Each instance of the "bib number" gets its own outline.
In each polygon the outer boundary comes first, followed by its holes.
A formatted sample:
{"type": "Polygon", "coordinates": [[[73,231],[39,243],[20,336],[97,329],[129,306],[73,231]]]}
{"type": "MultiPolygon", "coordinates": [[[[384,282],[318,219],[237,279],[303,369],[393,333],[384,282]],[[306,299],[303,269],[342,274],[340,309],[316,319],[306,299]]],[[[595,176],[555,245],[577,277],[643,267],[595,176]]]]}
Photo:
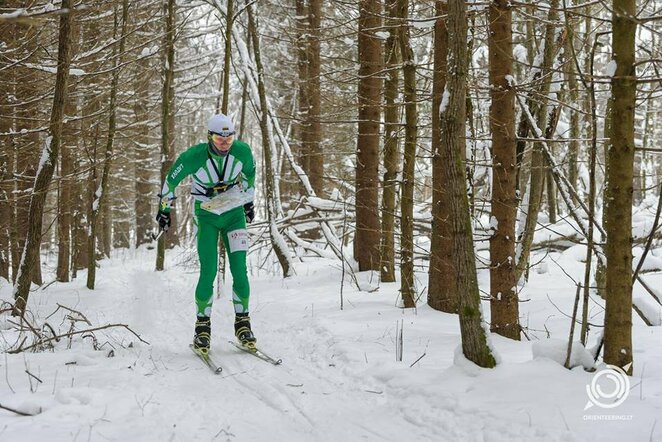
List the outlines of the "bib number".
{"type": "Polygon", "coordinates": [[[249,239],[248,234],[246,229],[238,229],[227,233],[228,239],[229,252],[232,253],[238,251],[247,251],[249,247],[249,239]]]}

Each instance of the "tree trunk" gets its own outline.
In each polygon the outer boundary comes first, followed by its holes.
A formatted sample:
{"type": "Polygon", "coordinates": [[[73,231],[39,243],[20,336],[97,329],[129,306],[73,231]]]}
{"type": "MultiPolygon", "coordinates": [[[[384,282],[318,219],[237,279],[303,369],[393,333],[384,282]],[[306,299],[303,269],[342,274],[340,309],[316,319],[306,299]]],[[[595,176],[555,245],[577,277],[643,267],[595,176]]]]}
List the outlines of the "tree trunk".
{"type": "Polygon", "coordinates": [[[515,340],[520,340],[520,330],[518,312],[518,295],[516,289],[517,282],[515,268],[515,228],[517,213],[517,199],[516,180],[517,176],[516,155],[514,90],[510,81],[513,73],[512,38],[512,12],[509,0],[495,0],[490,4],[489,17],[490,28],[489,35],[489,68],[491,101],[490,112],[490,127],[492,134],[492,188],[491,211],[493,219],[490,223],[492,231],[490,239],[490,287],[491,331],[515,340]]]}
{"type": "Polygon", "coordinates": [[[308,130],[306,153],[309,157],[308,164],[309,168],[307,172],[312,186],[317,196],[324,198],[324,157],[321,142],[322,138],[321,123],[321,89],[320,76],[321,66],[320,53],[322,0],[309,0],[308,15],[309,19],[308,42],[308,68],[309,110],[307,114],[308,122],[306,126],[308,130]]]}
{"type": "MultiPolygon", "coordinates": [[[[517,280],[527,275],[529,263],[529,257],[534,234],[536,228],[543,195],[544,175],[546,169],[541,147],[539,142],[535,142],[532,151],[530,170],[530,184],[528,190],[528,204],[523,209],[526,214],[523,232],[520,237],[520,251],[517,257],[517,280]]],[[[539,86],[537,90],[541,99],[541,103],[534,107],[534,114],[538,127],[542,129],[546,128],[548,120],[547,101],[551,82],[552,72],[557,46],[555,37],[558,18],[558,0],[552,0],[548,15],[545,36],[545,44],[542,62],[540,67],[539,86]]]]}
{"type": "MultiPolygon", "coordinates": [[[[161,141],[161,162],[160,183],[164,182],[168,171],[172,165],[174,150],[174,108],[174,90],[173,86],[174,78],[174,48],[176,12],[176,4],[175,0],[168,0],[164,7],[165,29],[165,40],[164,49],[165,53],[163,71],[164,80],[162,90],[161,141]]],[[[166,236],[171,237],[176,235],[176,224],[173,219],[170,235],[161,235],[158,241],[156,264],[156,270],[160,271],[164,270],[165,253],[166,245],[166,236]]]]}
{"type": "Polygon", "coordinates": [[[442,159],[448,170],[449,182],[449,190],[451,194],[450,218],[453,234],[453,254],[456,273],[455,284],[459,299],[459,314],[463,353],[465,357],[481,367],[494,367],[496,362],[487,343],[486,335],[482,323],[479,292],[476,271],[471,222],[465,176],[465,165],[463,159],[466,146],[466,82],[468,73],[467,56],[467,29],[466,6],[464,0],[449,0],[448,15],[448,25],[449,45],[447,79],[448,103],[441,115],[442,153],[442,159]]]}
{"type": "Polygon", "coordinates": [[[416,294],[414,272],[413,214],[414,178],[416,155],[417,129],[416,74],[412,49],[409,40],[409,27],[407,23],[408,13],[408,0],[398,0],[398,14],[402,19],[402,24],[399,29],[400,52],[402,56],[405,110],[405,133],[403,171],[403,181],[401,187],[401,285],[400,291],[406,309],[415,307],[415,300],[416,294]]]}
{"type": "Polygon", "coordinates": [[[399,142],[398,135],[399,112],[396,102],[398,95],[399,71],[397,66],[399,50],[397,40],[397,27],[395,19],[397,15],[397,0],[387,0],[386,6],[389,19],[387,23],[389,31],[389,36],[386,41],[385,54],[386,79],[384,86],[384,170],[382,203],[381,214],[382,219],[381,230],[381,252],[380,281],[385,282],[395,282],[395,244],[394,239],[398,167],[400,163],[398,146],[399,142]]]}
{"type": "Polygon", "coordinates": [[[149,244],[151,240],[150,233],[153,223],[152,213],[153,187],[151,182],[154,160],[150,144],[149,113],[149,86],[152,78],[149,60],[143,58],[137,61],[134,88],[136,97],[134,107],[136,126],[136,141],[134,149],[135,163],[134,171],[135,177],[135,199],[134,203],[136,234],[136,248],[144,244],[149,244]]]}
{"type": "Polygon", "coordinates": [[[268,106],[266,95],[264,80],[264,75],[259,42],[259,36],[252,6],[247,0],[247,7],[249,26],[249,31],[252,37],[255,62],[255,67],[257,71],[259,101],[261,110],[260,119],[260,125],[262,137],[264,161],[267,208],[267,216],[270,227],[270,235],[273,248],[282,269],[283,277],[289,277],[294,269],[291,266],[285,241],[277,228],[276,223],[277,211],[275,193],[277,186],[274,174],[274,164],[273,160],[275,152],[272,152],[271,133],[269,125],[268,106]]]}
{"type": "MultiPolygon", "coordinates": [[[[72,244],[73,205],[74,153],[77,147],[77,137],[76,130],[78,125],[72,122],[68,122],[63,125],[60,165],[59,171],[60,175],[57,210],[58,214],[57,226],[58,230],[58,258],[56,274],[57,282],[69,282],[72,244]]],[[[76,115],[76,100],[70,99],[65,106],[65,115],[76,115]]],[[[75,97],[75,82],[71,81],[69,85],[68,96],[75,97]]],[[[76,49],[77,38],[75,30],[72,30],[72,46],[76,49]]]]}
{"type": "MultiPolygon", "coordinates": [[[[27,131],[29,133],[18,135],[14,137],[16,155],[15,170],[15,190],[13,196],[14,217],[11,232],[12,240],[12,279],[15,284],[17,278],[21,256],[24,252],[29,226],[32,221],[29,215],[29,199],[34,190],[34,183],[36,176],[36,167],[39,160],[40,142],[39,134],[32,131],[37,128],[40,117],[39,104],[34,102],[34,97],[45,92],[39,88],[40,82],[45,82],[45,77],[22,65],[17,65],[15,78],[17,82],[15,87],[17,103],[24,103],[15,109],[14,117],[16,122],[15,132],[27,131]],[[33,81],[19,81],[23,78],[29,78],[33,81]]],[[[14,40],[25,43],[23,51],[28,54],[37,50],[38,36],[38,26],[27,27],[17,25],[14,34],[14,40]]],[[[32,268],[32,281],[37,284],[41,283],[40,253],[36,253],[35,264],[32,268]]]]}
{"type": "MultiPolygon", "coordinates": [[[[571,186],[576,189],[578,188],[578,171],[579,143],[578,139],[581,137],[579,116],[581,114],[572,108],[568,108],[570,124],[570,141],[568,147],[568,165],[567,174],[568,180],[571,186]]],[[[564,73],[566,82],[568,86],[568,92],[567,96],[570,102],[575,106],[579,105],[579,96],[578,83],[576,75],[576,70],[575,61],[573,57],[574,52],[572,46],[575,40],[574,36],[576,21],[572,20],[567,26],[568,32],[568,36],[564,52],[565,58],[565,68],[564,73]]],[[[577,203],[573,197],[573,205],[577,203]]],[[[567,16],[565,20],[570,20],[567,16]]]]}
{"type": "Polygon", "coordinates": [[[359,271],[378,270],[380,262],[379,252],[380,228],[378,192],[379,180],[378,170],[379,160],[381,81],[380,72],[382,67],[381,40],[375,33],[381,28],[381,2],[377,0],[359,0],[358,56],[359,66],[358,99],[358,126],[356,166],[355,170],[356,188],[355,200],[356,208],[356,228],[354,240],[354,256],[359,265],[359,271]]]}
{"type": "MultiPolygon", "coordinates": [[[[11,246],[10,238],[13,207],[11,196],[13,192],[14,152],[14,145],[13,138],[3,138],[3,142],[0,145],[0,277],[9,281],[9,273],[11,246]]],[[[0,115],[0,133],[9,133],[12,128],[12,123],[11,114],[2,112],[0,115]]],[[[0,106],[5,109],[8,109],[9,101],[9,93],[2,93],[0,96],[0,106]]],[[[14,82],[14,76],[9,74],[9,81],[14,82]]]]}
{"type": "Polygon", "coordinates": [[[631,375],[633,358],[632,351],[632,217],[634,142],[634,113],[636,102],[635,43],[636,23],[633,19],[636,15],[636,0],[614,0],[612,14],[612,38],[613,58],[617,65],[615,73],[611,80],[613,106],[606,175],[607,180],[605,216],[606,220],[606,253],[607,267],[606,282],[605,343],[604,358],[605,362],[622,368],[631,375]]]}
{"type": "MultiPolygon", "coordinates": [[[[118,31],[120,38],[118,53],[115,54],[111,84],[109,108],[109,116],[108,131],[103,168],[101,179],[96,188],[91,209],[90,226],[90,232],[88,240],[88,245],[91,255],[88,263],[87,288],[91,290],[95,289],[96,261],[93,257],[96,246],[96,234],[100,211],[107,207],[110,171],[112,166],[114,137],[116,132],[117,94],[121,64],[125,48],[126,27],[128,16],[128,0],[123,0],[121,15],[121,30],[118,30],[120,18],[116,9],[113,38],[117,38],[118,31]]],[[[109,232],[103,235],[104,253],[108,258],[110,245],[106,243],[109,232]]],[[[110,210],[103,219],[107,226],[111,223],[110,210]]]]}
{"type": "Polygon", "coordinates": [[[442,159],[441,126],[440,106],[446,95],[446,106],[448,97],[446,90],[447,58],[448,48],[448,34],[446,22],[447,6],[447,0],[436,0],[436,10],[435,37],[432,108],[432,171],[433,175],[432,194],[432,225],[430,255],[428,287],[428,304],[434,309],[450,313],[457,313],[459,300],[455,284],[455,267],[453,262],[450,214],[451,194],[448,187],[449,182],[448,170],[442,159]]]}
{"type": "MultiPolygon", "coordinates": [[[[15,301],[12,314],[19,317],[24,314],[28,299],[32,273],[39,254],[41,240],[43,211],[49,185],[58,159],[67,89],[71,56],[71,29],[72,13],[65,13],[60,16],[59,23],[58,63],[54,96],[48,135],[44,144],[41,158],[35,180],[29,207],[29,219],[28,234],[22,254],[14,291],[15,301]]],[[[71,5],[70,0],[62,0],[61,9],[70,9],[71,5]]]]}

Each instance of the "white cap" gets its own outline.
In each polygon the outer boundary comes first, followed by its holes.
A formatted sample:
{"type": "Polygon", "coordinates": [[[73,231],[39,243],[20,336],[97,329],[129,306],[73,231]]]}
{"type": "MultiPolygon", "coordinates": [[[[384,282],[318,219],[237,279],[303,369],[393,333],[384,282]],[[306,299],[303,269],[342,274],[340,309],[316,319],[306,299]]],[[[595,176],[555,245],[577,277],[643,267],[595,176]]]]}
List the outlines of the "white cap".
{"type": "Polygon", "coordinates": [[[230,132],[234,133],[235,129],[234,125],[231,119],[227,116],[222,114],[218,114],[209,119],[208,124],[208,130],[215,133],[221,134],[225,133],[230,132]]]}

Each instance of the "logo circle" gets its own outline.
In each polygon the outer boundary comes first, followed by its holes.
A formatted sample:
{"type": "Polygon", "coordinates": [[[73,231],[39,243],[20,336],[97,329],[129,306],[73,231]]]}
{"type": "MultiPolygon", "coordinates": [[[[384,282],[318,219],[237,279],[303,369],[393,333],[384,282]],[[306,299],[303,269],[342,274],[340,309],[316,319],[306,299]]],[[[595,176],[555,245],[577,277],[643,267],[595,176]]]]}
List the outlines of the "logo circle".
{"type": "Polygon", "coordinates": [[[612,365],[606,365],[606,367],[595,374],[591,382],[586,387],[587,392],[589,399],[593,404],[606,409],[614,408],[620,405],[627,399],[630,389],[630,381],[628,376],[620,367],[612,365]]]}

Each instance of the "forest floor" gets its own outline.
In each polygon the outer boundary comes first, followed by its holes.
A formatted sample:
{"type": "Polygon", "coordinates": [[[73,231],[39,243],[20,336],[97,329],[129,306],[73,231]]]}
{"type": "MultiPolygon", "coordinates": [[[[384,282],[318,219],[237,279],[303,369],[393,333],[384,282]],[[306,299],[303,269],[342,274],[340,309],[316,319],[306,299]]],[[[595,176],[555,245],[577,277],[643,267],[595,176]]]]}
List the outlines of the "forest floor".
{"type": "MultiPolygon", "coordinates": [[[[294,277],[282,280],[273,267],[258,269],[265,257],[251,254],[251,318],[261,349],[284,360],[281,366],[272,366],[232,347],[227,341],[233,337],[230,280],[223,285],[221,298],[216,300],[212,317],[212,354],[224,371],[215,376],[189,350],[194,320],[195,256],[189,247],[168,251],[166,272],[154,272],[154,250],[123,250],[100,262],[96,291],[86,290],[84,271],[75,281],[32,291],[29,304],[31,321],[40,326],[45,320],[57,331],[64,333],[71,327],[63,309],[47,318],[60,304],[83,313],[94,327],[118,323],[126,324],[150,344],[142,343],[126,329],[116,327],[94,332],[100,350],[93,350],[93,338],[62,339],[52,351],[3,354],[0,358],[0,405],[35,415],[25,417],[0,408],[0,440],[5,441],[236,441],[330,441],[347,440],[485,441],[662,440],[662,327],[649,327],[633,314],[634,370],[627,399],[616,408],[585,407],[588,401],[586,388],[595,375],[579,366],[569,371],[563,367],[576,281],[583,279],[584,246],[577,245],[562,252],[535,252],[528,286],[521,292],[520,317],[531,341],[516,342],[494,335],[489,336],[500,361],[496,369],[479,369],[459,354],[460,334],[457,316],[431,310],[421,298],[417,309],[398,309],[398,283],[378,284],[374,273],[358,273],[360,285],[379,287],[376,292],[359,291],[347,273],[341,286],[342,271],[337,262],[313,257],[298,263],[294,277]],[[402,325],[403,361],[396,361],[396,329],[402,325]]],[[[0,350],[15,345],[19,334],[5,316],[0,319],[0,350]]],[[[591,298],[590,322],[602,325],[603,300],[591,298]]],[[[10,300],[12,287],[0,279],[0,300],[10,300]]],[[[643,275],[652,286],[662,287],[661,273],[643,275]]],[[[588,348],[598,342],[600,327],[591,328],[588,348]]],[[[489,276],[485,269],[478,272],[482,289],[487,291],[489,276]]],[[[54,270],[46,259],[45,280],[52,281],[54,270]]],[[[420,272],[420,288],[426,287],[426,274],[420,272]]],[[[651,259],[662,259],[662,250],[654,250],[651,259]]],[[[489,303],[483,302],[484,315],[489,319],[489,303]]],[[[77,330],[92,327],[78,321],[77,330]]],[[[636,296],[645,296],[638,286],[636,296]]]]}

